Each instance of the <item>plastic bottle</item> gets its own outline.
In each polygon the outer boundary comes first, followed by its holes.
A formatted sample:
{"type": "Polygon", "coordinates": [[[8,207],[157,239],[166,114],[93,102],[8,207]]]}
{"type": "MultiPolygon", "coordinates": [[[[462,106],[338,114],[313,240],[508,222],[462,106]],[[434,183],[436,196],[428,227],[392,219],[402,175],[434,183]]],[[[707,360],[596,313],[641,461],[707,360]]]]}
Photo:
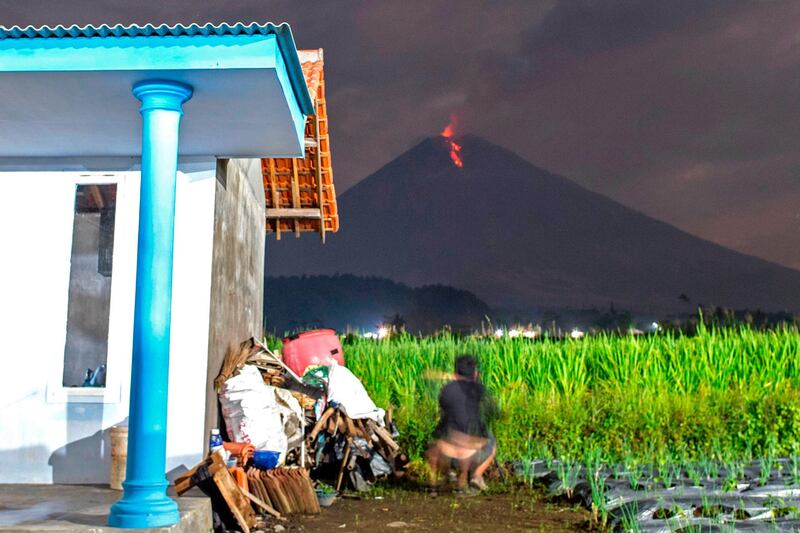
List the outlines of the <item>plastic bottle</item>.
{"type": "Polygon", "coordinates": [[[216,449],[222,447],[223,445],[222,437],[221,437],[219,429],[215,428],[211,430],[209,440],[209,451],[213,453],[216,449]]]}

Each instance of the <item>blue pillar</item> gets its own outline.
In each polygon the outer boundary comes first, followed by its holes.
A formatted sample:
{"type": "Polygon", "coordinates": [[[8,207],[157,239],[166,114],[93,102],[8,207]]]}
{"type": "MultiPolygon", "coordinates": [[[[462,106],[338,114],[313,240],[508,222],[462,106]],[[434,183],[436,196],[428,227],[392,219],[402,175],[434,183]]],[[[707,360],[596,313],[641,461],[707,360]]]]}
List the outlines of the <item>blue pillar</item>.
{"type": "Polygon", "coordinates": [[[168,526],[179,522],[179,511],[176,503],[166,495],[165,463],[172,278],[176,179],[179,127],[183,103],[192,96],[192,87],[176,82],[156,80],[137,83],[132,92],[142,103],[140,110],[143,120],[140,204],[130,400],[127,469],[122,498],[111,507],[109,526],[137,528],[168,526]]]}

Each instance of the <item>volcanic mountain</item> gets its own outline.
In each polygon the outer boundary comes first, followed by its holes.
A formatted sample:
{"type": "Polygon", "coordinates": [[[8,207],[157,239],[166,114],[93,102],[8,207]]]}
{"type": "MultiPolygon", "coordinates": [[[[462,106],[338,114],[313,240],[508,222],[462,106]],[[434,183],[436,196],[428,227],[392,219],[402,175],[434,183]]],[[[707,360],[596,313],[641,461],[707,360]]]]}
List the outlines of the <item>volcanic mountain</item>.
{"type": "Polygon", "coordinates": [[[716,245],[636,211],[531,164],[510,151],[473,136],[460,137],[462,168],[453,163],[450,140],[440,137],[426,139],[341,195],[339,202],[342,229],[323,245],[314,238],[271,240],[267,247],[267,271],[269,275],[325,274],[344,273],[385,277],[413,286],[439,283],[471,291],[493,307],[506,309],[579,308],[614,305],[638,311],[687,312],[699,305],[718,305],[740,309],[793,310],[800,308],[800,272],[716,245]]]}

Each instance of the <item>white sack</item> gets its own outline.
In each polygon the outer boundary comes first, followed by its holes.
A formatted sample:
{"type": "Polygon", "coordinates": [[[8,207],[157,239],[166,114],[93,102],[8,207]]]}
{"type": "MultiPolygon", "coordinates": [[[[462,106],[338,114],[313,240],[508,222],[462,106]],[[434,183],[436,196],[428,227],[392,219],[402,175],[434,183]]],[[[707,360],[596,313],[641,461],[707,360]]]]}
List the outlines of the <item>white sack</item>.
{"type": "Polygon", "coordinates": [[[328,386],[328,402],[338,403],[348,417],[355,419],[372,419],[380,425],[384,425],[384,410],[377,407],[371,399],[359,379],[347,368],[333,361],[329,367],[328,386]]]}
{"type": "Polygon", "coordinates": [[[225,382],[220,398],[222,412],[227,428],[229,439],[234,442],[246,442],[252,444],[256,449],[275,451],[281,454],[279,462],[283,463],[287,450],[287,438],[285,433],[282,412],[286,407],[278,403],[274,389],[265,384],[258,369],[250,365],[245,365],[239,373],[225,382]]]}

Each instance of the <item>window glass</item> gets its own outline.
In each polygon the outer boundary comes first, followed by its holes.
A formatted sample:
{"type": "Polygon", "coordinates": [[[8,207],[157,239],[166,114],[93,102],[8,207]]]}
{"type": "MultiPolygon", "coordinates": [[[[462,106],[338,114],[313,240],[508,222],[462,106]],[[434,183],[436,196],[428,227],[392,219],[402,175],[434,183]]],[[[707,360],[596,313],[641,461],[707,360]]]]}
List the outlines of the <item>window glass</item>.
{"type": "Polygon", "coordinates": [[[67,332],[64,359],[63,385],[67,387],[105,387],[108,341],[109,318],[113,257],[116,192],[116,184],[81,184],[76,189],[70,272],[67,332]]]}

